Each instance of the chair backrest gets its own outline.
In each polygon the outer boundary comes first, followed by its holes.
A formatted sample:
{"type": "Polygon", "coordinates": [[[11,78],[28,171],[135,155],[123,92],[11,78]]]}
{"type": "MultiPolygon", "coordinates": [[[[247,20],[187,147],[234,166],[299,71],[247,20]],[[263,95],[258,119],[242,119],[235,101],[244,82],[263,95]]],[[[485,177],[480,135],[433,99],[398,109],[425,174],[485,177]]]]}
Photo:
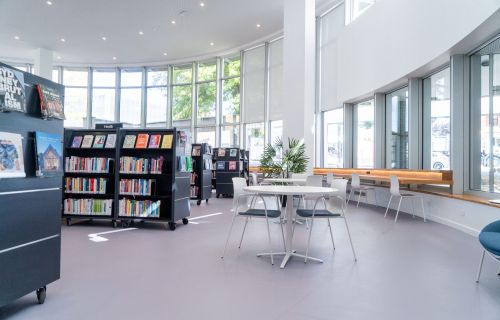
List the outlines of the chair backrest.
{"type": "Polygon", "coordinates": [[[399,181],[397,176],[391,175],[390,178],[390,194],[393,196],[400,196],[400,190],[399,181]]]}
{"type": "Polygon", "coordinates": [[[346,198],[347,186],[348,181],[345,179],[334,179],[331,184],[331,188],[339,190],[334,192],[334,195],[339,197],[343,199],[345,202],[346,198]]]}
{"type": "Polygon", "coordinates": [[[354,188],[359,188],[360,186],[360,178],[358,174],[357,173],[353,173],[352,176],[351,183],[351,187],[354,188]]]}
{"type": "Polygon", "coordinates": [[[327,184],[331,185],[333,180],[334,180],[334,176],[332,172],[328,172],[326,176],[326,180],[327,184]]]}
{"type": "Polygon", "coordinates": [[[257,185],[258,185],[257,173],[252,172],[251,174],[250,172],[250,174],[252,178],[252,185],[256,186],[257,185]]]}
{"type": "Polygon", "coordinates": [[[331,188],[338,189],[329,197],[328,204],[328,209],[335,212],[341,211],[345,210],[346,206],[346,196],[348,180],[344,179],[334,179],[331,184],[331,188]]]}
{"type": "Polygon", "coordinates": [[[306,177],[306,186],[309,186],[322,187],[323,179],[324,178],[320,175],[310,175],[306,177]]]}
{"type": "MultiPolygon", "coordinates": [[[[234,177],[232,178],[233,186],[233,208],[236,209],[238,198],[240,195],[245,194],[245,191],[242,189],[248,186],[245,178],[239,177],[234,177]]],[[[241,206],[241,201],[240,204],[241,206]]]]}

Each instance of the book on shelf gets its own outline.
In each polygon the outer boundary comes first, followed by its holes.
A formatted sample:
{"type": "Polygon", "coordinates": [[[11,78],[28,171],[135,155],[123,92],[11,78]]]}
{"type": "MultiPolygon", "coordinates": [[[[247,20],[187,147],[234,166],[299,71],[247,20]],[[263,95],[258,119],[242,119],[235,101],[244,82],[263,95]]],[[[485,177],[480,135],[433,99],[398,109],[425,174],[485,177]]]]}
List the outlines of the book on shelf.
{"type": "Polygon", "coordinates": [[[161,135],[157,134],[153,134],[155,135],[151,135],[150,138],[148,148],[156,149],[159,148],[161,139],[161,135]]]}
{"type": "Polygon", "coordinates": [[[41,114],[44,119],[55,118],[64,120],[65,118],[63,108],[61,93],[56,89],[40,84],[36,85],[40,100],[41,114]]]}
{"type": "Polygon", "coordinates": [[[204,159],[203,164],[204,162],[204,170],[212,170],[213,168],[213,161],[212,163],[211,159],[204,159]]]}
{"type": "Polygon", "coordinates": [[[36,165],[36,176],[53,176],[62,174],[63,170],[62,136],[56,134],[37,131],[35,133],[35,143],[36,165]]]}
{"type": "Polygon", "coordinates": [[[95,194],[105,194],[106,190],[107,178],[84,178],[78,177],[74,178],[70,177],[65,177],[65,193],[72,193],[95,194]]]}
{"type": "Polygon", "coordinates": [[[85,135],[83,138],[82,145],[81,143],[81,148],[90,148],[92,147],[92,143],[94,139],[94,136],[92,135],[85,135]]]}
{"type": "Polygon", "coordinates": [[[238,170],[236,168],[236,161],[229,161],[228,164],[228,170],[230,171],[234,171],[238,170]]]}
{"type": "Polygon", "coordinates": [[[119,189],[120,195],[138,195],[151,196],[153,193],[153,189],[155,180],[151,179],[120,179],[119,185],[119,189]]]}
{"type": "Polygon", "coordinates": [[[129,173],[146,174],[150,173],[151,174],[161,174],[162,172],[163,165],[165,158],[162,156],[158,158],[149,158],[127,157],[120,157],[120,173],[129,173]]]}
{"type": "Polygon", "coordinates": [[[74,136],[72,141],[71,148],[80,148],[81,144],[82,144],[83,136],[74,136]]]}
{"type": "Polygon", "coordinates": [[[109,173],[110,171],[111,164],[114,160],[110,158],[84,157],[71,156],[69,157],[65,157],[65,172],[74,173],[109,173]]]}
{"type": "Polygon", "coordinates": [[[223,148],[219,148],[218,151],[218,157],[224,157],[226,152],[227,151],[223,148]]]}
{"type": "Polygon", "coordinates": [[[142,200],[126,199],[119,199],[119,216],[132,217],[138,217],[159,218],[160,212],[161,201],[142,200]]]}
{"type": "Polygon", "coordinates": [[[238,149],[230,149],[230,157],[237,157],[238,151],[238,149]]]}
{"type": "Polygon", "coordinates": [[[171,149],[172,147],[173,135],[171,134],[164,134],[163,137],[161,147],[163,149],[171,149]]]}
{"type": "Polygon", "coordinates": [[[143,134],[138,134],[137,136],[135,148],[138,149],[143,149],[147,148],[149,138],[149,134],[147,134],[141,133],[143,134]]]}
{"type": "Polygon", "coordinates": [[[123,148],[131,149],[134,148],[136,139],[136,135],[126,135],[124,139],[123,146],[123,148]]]}
{"type": "Polygon", "coordinates": [[[93,148],[104,148],[105,141],[106,137],[105,135],[96,135],[94,139],[93,148]]]}
{"type": "Polygon", "coordinates": [[[24,162],[22,141],[23,139],[22,135],[14,133],[4,132],[0,132],[0,178],[8,178],[25,177],[26,175],[24,168],[24,162]]]}
{"type": "Polygon", "coordinates": [[[115,148],[116,144],[116,134],[114,133],[110,134],[108,134],[107,137],[106,142],[104,148],[108,149],[111,148],[115,148]]]}
{"type": "Polygon", "coordinates": [[[186,166],[185,171],[188,172],[192,172],[193,170],[193,162],[191,156],[186,156],[185,158],[186,166]]]}
{"type": "Polygon", "coordinates": [[[103,216],[112,216],[112,209],[113,199],[76,199],[68,198],[64,200],[64,214],[73,215],[80,215],[103,216]]]}
{"type": "Polygon", "coordinates": [[[196,173],[192,173],[191,176],[191,184],[195,184],[196,183],[197,175],[196,173]]]}
{"type": "Polygon", "coordinates": [[[225,162],[223,161],[217,161],[217,170],[220,171],[224,171],[225,169],[225,162]]]}
{"type": "Polygon", "coordinates": [[[190,189],[190,197],[194,197],[192,198],[198,197],[199,189],[199,187],[197,186],[191,186],[190,189]]]}

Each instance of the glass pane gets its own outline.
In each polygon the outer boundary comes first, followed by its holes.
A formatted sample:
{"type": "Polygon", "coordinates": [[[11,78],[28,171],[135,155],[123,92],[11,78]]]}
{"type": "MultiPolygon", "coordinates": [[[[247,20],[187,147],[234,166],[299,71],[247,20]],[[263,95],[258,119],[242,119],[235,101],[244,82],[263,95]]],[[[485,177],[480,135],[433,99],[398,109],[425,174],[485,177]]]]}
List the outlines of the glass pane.
{"type": "Polygon", "coordinates": [[[206,81],[215,80],[217,75],[217,73],[216,62],[211,62],[207,63],[202,63],[198,64],[198,75],[197,81],[206,81]]]}
{"type": "Polygon", "coordinates": [[[222,80],[222,123],[239,123],[240,119],[240,78],[230,78],[232,79],[222,80]]]}
{"type": "Polygon", "coordinates": [[[408,88],[403,88],[387,95],[386,96],[386,100],[387,112],[391,114],[387,118],[387,126],[390,130],[390,136],[387,137],[387,145],[390,149],[390,164],[388,164],[388,168],[395,168],[404,169],[408,168],[409,163],[408,154],[409,156],[408,141],[408,88]]]}
{"type": "Polygon", "coordinates": [[[351,0],[352,2],[352,20],[354,20],[360,16],[367,9],[375,3],[375,0],[351,0]]]}
{"type": "Polygon", "coordinates": [[[65,87],[64,107],[64,111],[66,119],[64,121],[64,127],[81,128],[86,128],[87,110],[87,88],[77,88],[65,87]]]}
{"type": "Polygon", "coordinates": [[[192,85],[186,85],[184,86],[173,86],[172,117],[173,121],[180,120],[186,120],[191,119],[192,111],[192,85]]]}
{"type": "Polygon", "coordinates": [[[451,126],[450,117],[451,113],[450,96],[450,72],[448,68],[430,77],[431,87],[430,108],[430,115],[431,119],[430,128],[430,135],[431,169],[450,169],[450,154],[451,126]]]}
{"type": "Polygon", "coordinates": [[[198,96],[197,103],[197,124],[202,126],[205,125],[214,125],[216,121],[216,82],[210,82],[197,85],[197,92],[198,96]]]}
{"type": "Polygon", "coordinates": [[[324,161],[324,167],[330,167],[339,168],[343,167],[343,160],[344,130],[344,112],[343,108],[339,108],[324,113],[324,143],[325,143],[323,151],[324,161]]]}
{"type": "Polygon", "coordinates": [[[265,143],[264,136],[264,123],[255,123],[251,124],[246,124],[246,148],[249,152],[249,162],[250,166],[260,166],[260,159],[262,155],[264,148],[265,143]]]}
{"type": "Polygon", "coordinates": [[[220,147],[238,147],[239,145],[239,134],[240,132],[239,125],[235,125],[237,126],[222,126],[221,129],[221,140],[220,147]]]}
{"type": "Polygon", "coordinates": [[[97,89],[93,88],[92,107],[92,128],[96,123],[100,123],[115,122],[115,89],[97,89]]]}
{"type": "Polygon", "coordinates": [[[147,88],[147,108],[146,127],[166,127],[167,111],[167,102],[168,92],[167,87],[157,87],[153,88],[147,88]]]}
{"type": "Polygon", "coordinates": [[[239,56],[228,58],[224,58],[223,61],[224,68],[223,75],[224,78],[229,77],[239,76],[240,74],[240,56],[238,55],[239,56]]]}
{"type": "Polygon", "coordinates": [[[121,73],[121,87],[140,87],[142,84],[142,71],[140,70],[122,70],[121,73]]]}
{"type": "Polygon", "coordinates": [[[141,123],[141,88],[132,88],[130,89],[122,89],[120,96],[120,120],[124,125],[124,127],[140,127],[141,123]]]}
{"type": "Polygon", "coordinates": [[[59,69],[53,69],[52,72],[52,81],[58,83],[59,83],[59,69]]]}
{"type": "Polygon", "coordinates": [[[173,80],[174,84],[184,84],[191,83],[192,81],[192,66],[191,64],[189,65],[179,66],[175,66],[173,69],[173,80]]]}
{"type": "Polygon", "coordinates": [[[271,144],[274,144],[278,139],[282,139],[283,127],[283,121],[281,120],[277,120],[275,121],[271,121],[270,126],[270,140],[271,144]]]}
{"type": "Polygon", "coordinates": [[[147,76],[147,85],[150,86],[156,86],[167,85],[168,83],[168,70],[165,68],[150,68],[152,69],[148,69],[147,76]]]}
{"type": "Polygon", "coordinates": [[[196,143],[208,143],[211,147],[215,146],[215,138],[216,134],[215,131],[215,127],[210,127],[208,128],[199,128],[196,130],[197,134],[196,139],[196,143]]]}
{"type": "Polygon", "coordinates": [[[115,87],[116,83],[116,74],[115,70],[100,70],[98,69],[93,71],[93,79],[92,79],[94,88],[95,87],[115,87]]]}
{"type": "Polygon", "coordinates": [[[357,104],[357,125],[356,123],[357,131],[357,167],[362,168],[373,168],[374,164],[374,100],[369,101],[357,104]]]}
{"type": "Polygon", "coordinates": [[[87,70],[81,69],[69,69],[65,68],[63,71],[63,84],[66,86],[78,86],[87,87],[88,83],[88,74],[87,70]]]}

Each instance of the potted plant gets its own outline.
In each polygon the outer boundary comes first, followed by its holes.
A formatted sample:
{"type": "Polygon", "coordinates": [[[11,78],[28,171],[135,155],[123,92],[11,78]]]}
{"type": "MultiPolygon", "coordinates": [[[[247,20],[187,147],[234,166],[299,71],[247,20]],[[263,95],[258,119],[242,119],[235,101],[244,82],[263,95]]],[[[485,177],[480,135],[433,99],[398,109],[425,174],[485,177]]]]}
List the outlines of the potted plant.
{"type": "Polygon", "coordinates": [[[305,146],[304,141],[293,138],[288,138],[288,145],[285,150],[282,139],[278,137],[274,144],[268,144],[264,149],[263,155],[260,160],[260,170],[264,173],[264,177],[271,178],[290,178],[292,173],[304,173],[306,169],[309,160],[305,153],[305,146]]]}

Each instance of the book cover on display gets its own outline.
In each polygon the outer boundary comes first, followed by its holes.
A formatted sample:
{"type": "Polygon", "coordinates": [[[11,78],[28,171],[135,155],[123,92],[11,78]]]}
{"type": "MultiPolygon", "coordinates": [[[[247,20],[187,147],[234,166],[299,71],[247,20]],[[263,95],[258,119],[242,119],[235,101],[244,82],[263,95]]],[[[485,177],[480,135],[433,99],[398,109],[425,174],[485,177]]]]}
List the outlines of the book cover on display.
{"type": "Polygon", "coordinates": [[[238,149],[230,149],[230,157],[237,157],[238,149]]]}
{"type": "Polygon", "coordinates": [[[53,88],[39,84],[37,86],[37,90],[39,94],[40,100],[42,117],[46,119],[51,118],[55,118],[64,120],[65,118],[63,108],[62,99],[61,95],[59,91],[53,88]]]}
{"type": "Polygon", "coordinates": [[[26,112],[26,102],[24,82],[24,74],[20,71],[15,70],[7,67],[0,66],[0,111],[8,112],[9,111],[26,112]]]}
{"type": "Polygon", "coordinates": [[[105,148],[115,148],[116,144],[116,134],[109,134],[108,133],[107,138],[104,149],[105,148]]]}
{"type": "Polygon", "coordinates": [[[94,137],[93,135],[85,135],[82,142],[81,147],[82,148],[91,148],[94,137]]]}
{"type": "Polygon", "coordinates": [[[96,135],[94,140],[93,147],[94,148],[104,148],[105,141],[106,137],[105,135],[96,135]]]}
{"type": "Polygon", "coordinates": [[[220,157],[224,157],[225,155],[226,150],[223,148],[219,148],[218,151],[218,156],[220,157]]]}
{"type": "Polygon", "coordinates": [[[161,135],[157,134],[153,135],[151,135],[149,143],[148,148],[159,148],[161,139],[161,135]]]}
{"type": "Polygon", "coordinates": [[[126,135],[123,144],[123,148],[134,148],[136,139],[136,135],[126,135]]]}
{"type": "Polygon", "coordinates": [[[228,170],[232,171],[236,171],[236,161],[229,161],[228,168],[228,170]]]}
{"type": "Polygon", "coordinates": [[[172,145],[173,135],[169,134],[165,135],[164,134],[161,146],[162,149],[171,149],[172,147],[172,145]]]}
{"type": "Polygon", "coordinates": [[[220,171],[224,171],[225,169],[225,162],[223,161],[217,161],[217,170],[220,171]]]}
{"type": "Polygon", "coordinates": [[[148,148],[147,147],[149,137],[149,134],[138,134],[137,137],[135,148],[140,149],[148,148]]]}
{"type": "Polygon", "coordinates": [[[62,174],[63,170],[62,141],[62,136],[55,134],[36,131],[35,134],[35,147],[37,158],[37,163],[36,176],[52,176],[62,174]]]}
{"type": "Polygon", "coordinates": [[[19,134],[10,133],[6,132],[0,132],[0,178],[6,178],[25,177],[23,154],[22,141],[23,137],[19,134]]]}
{"type": "Polygon", "coordinates": [[[80,148],[80,147],[82,143],[83,137],[81,136],[74,136],[73,139],[71,146],[71,148],[80,148]]]}
{"type": "Polygon", "coordinates": [[[201,154],[201,146],[194,146],[192,150],[192,156],[200,156],[201,154]]]}

